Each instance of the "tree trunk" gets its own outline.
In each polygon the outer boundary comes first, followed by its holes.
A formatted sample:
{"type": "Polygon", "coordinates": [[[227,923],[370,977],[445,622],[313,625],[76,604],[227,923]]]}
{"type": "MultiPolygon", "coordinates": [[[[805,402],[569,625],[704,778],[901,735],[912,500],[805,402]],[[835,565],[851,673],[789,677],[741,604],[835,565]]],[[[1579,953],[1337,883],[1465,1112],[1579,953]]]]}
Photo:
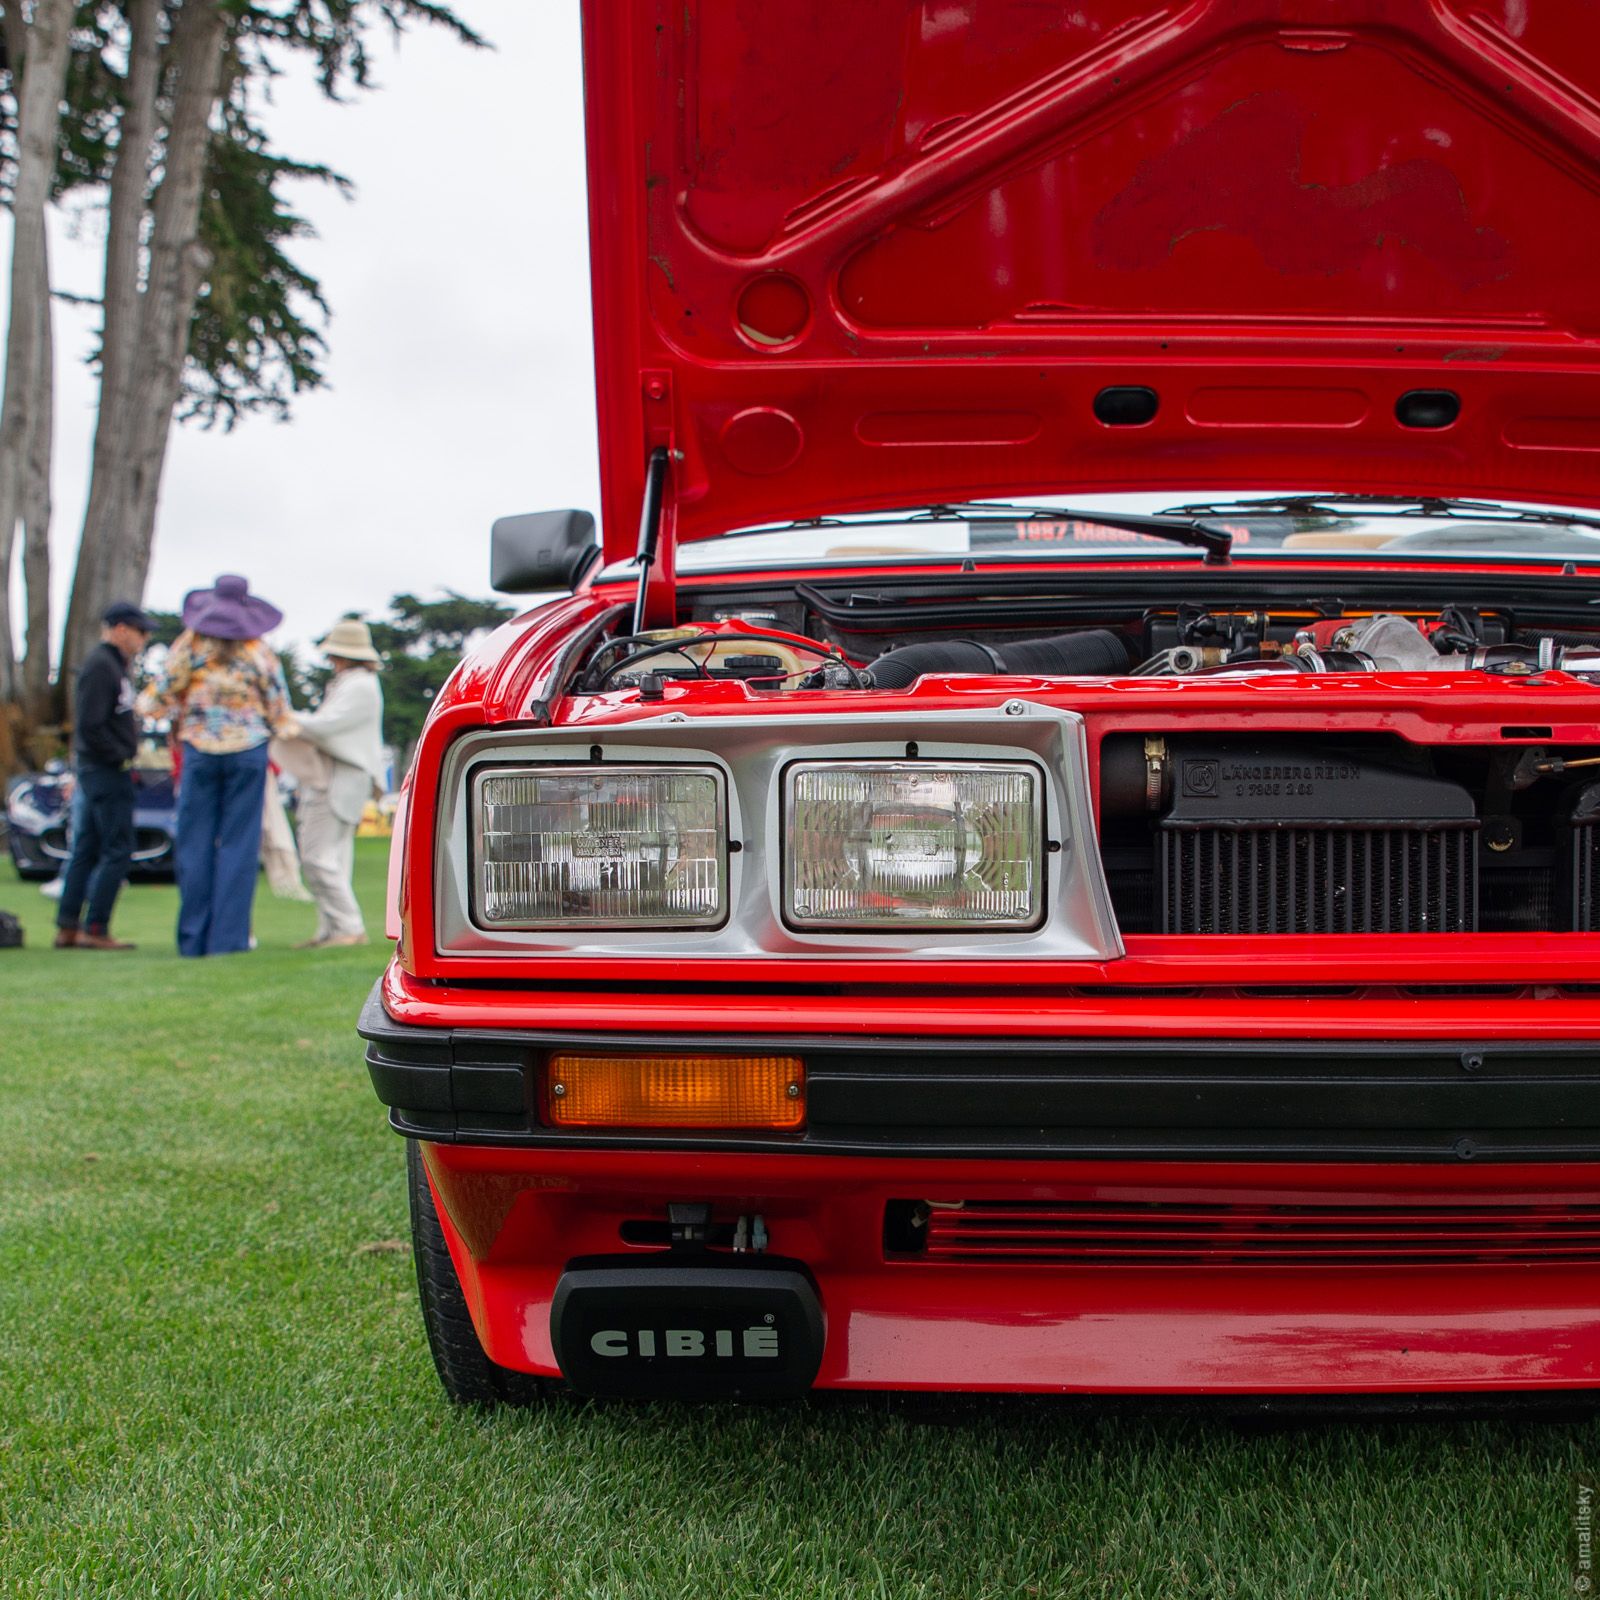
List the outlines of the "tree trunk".
{"type": "MultiPolygon", "coordinates": [[[[10,519],[0,523],[0,629],[0,782],[14,771],[13,710],[10,703],[18,688],[18,671],[12,627],[11,600],[12,555],[15,538],[16,514],[14,508],[10,519]]],[[[3,39],[9,84],[13,99],[20,105],[23,61],[26,51],[27,23],[18,0],[0,0],[0,35],[3,39]]],[[[0,519],[4,519],[10,503],[4,482],[0,482],[0,519]]],[[[0,416],[4,416],[3,393],[0,393],[0,416]]]]}
{"type": "Polygon", "coordinates": [[[154,198],[147,291],[140,332],[139,367],[133,394],[134,415],[140,430],[140,467],[133,484],[126,566],[142,592],[152,551],[157,503],[174,410],[179,400],[195,304],[212,262],[198,237],[211,134],[211,121],[222,87],[227,24],[215,0],[203,0],[194,11],[194,29],[186,30],[190,0],[173,42],[180,82],[168,137],[163,181],[154,198]]]}
{"type": "Polygon", "coordinates": [[[91,545],[99,530],[124,526],[127,515],[121,497],[129,474],[127,424],[131,408],[131,387],[140,331],[143,236],[153,155],[158,128],[158,98],[162,74],[160,30],[162,0],[133,0],[128,9],[130,30],[125,99],[109,186],[107,243],[102,298],[100,401],[93,447],[90,489],[76,575],[64,633],[57,699],[64,701],[71,674],[97,638],[99,615],[112,598],[109,579],[92,585],[89,577],[102,553],[91,545]]]}
{"type": "Polygon", "coordinates": [[[14,700],[18,686],[9,606],[12,552],[27,493],[28,460],[37,427],[50,427],[48,408],[40,403],[40,330],[50,311],[46,240],[46,208],[56,168],[57,138],[69,56],[74,0],[37,0],[26,43],[18,94],[17,164],[13,194],[13,245],[3,398],[0,402],[0,700],[14,700]]]}
{"type": "MultiPolygon", "coordinates": [[[[132,265],[119,250],[115,271],[108,246],[105,322],[108,359],[116,360],[115,384],[103,382],[89,496],[63,647],[63,677],[94,644],[100,613],[114,598],[141,599],[148,573],[157,501],[173,411],[179,397],[193,311],[209,263],[197,237],[212,119],[222,86],[227,23],[217,0],[186,0],[174,26],[170,51],[173,109],[164,144],[162,178],[153,200],[146,281],[141,291],[137,282],[137,239],[144,212],[141,176],[138,216],[119,240],[132,239],[132,265]]],[[[124,151],[119,149],[112,193],[115,213],[124,151]]],[[[126,153],[136,174],[144,172],[131,147],[126,153]]],[[[130,179],[121,196],[131,217],[130,179]]]]}
{"type": "Polygon", "coordinates": [[[26,599],[26,649],[23,662],[22,683],[28,719],[38,721],[46,717],[50,693],[50,558],[49,535],[52,509],[51,480],[53,453],[54,350],[47,236],[41,234],[40,276],[46,287],[39,301],[37,406],[27,458],[27,475],[22,507],[24,532],[23,571],[26,599]]]}
{"type": "MultiPolygon", "coordinates": [[[[107,242],[102,303],[101,379],[102,414],[119,415],[126,404],[128,378],[137,342],[140,304],[142,238],[154,146],[158,128],[157,100],[161,76],[160,24],[162,0],[132,0],[127,9],[130,32],[124,109],[118,125],[117,148],[109,186],[107,242]]],[[[102,442],[97,432],[94,461],[98,467],[102,442]]]]}
{"type": "MultiPolygon", "coordinates": [[[[133,0],[128,8],[129,52],[124,105],[109,186],[107,239],[102,298],[100,405],[98,411],[85,530],[120,526],[127,518],[118,497],[126,478],[126,422],[130,409],[132,375],[140,332],[143,238],[152,162],[158,128],[158,97],[161,85],[161,0],[133,0]]],[[[93,567],[94,553],[80,545],[79,576],[74,582],[63,642],[62,684],[95,641],[99,614],[112,595],[80,600],[85,560],[93,567]]]]}

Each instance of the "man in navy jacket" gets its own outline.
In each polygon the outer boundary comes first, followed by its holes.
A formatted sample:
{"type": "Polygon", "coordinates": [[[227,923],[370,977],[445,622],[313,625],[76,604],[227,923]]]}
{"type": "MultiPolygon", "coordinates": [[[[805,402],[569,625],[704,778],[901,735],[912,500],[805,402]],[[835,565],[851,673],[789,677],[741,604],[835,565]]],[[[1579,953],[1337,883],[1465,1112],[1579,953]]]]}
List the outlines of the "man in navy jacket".
{"type": "Polygon", "coordinates": [[[74,745],[77,779],[71,819],[71,855],[64,876],[57,920],[56,947],[125,950],[133,946],[110,937],[109,924],[114,903],[130,866],[135,843],[134,819],[135,793],[129,766],[138,749],[139,730],[129,669],[152,634],[151,620],[137,605],[118,601],[104,612],[101,643],[88,655],[78,673],[75,690],[74,745]]]}

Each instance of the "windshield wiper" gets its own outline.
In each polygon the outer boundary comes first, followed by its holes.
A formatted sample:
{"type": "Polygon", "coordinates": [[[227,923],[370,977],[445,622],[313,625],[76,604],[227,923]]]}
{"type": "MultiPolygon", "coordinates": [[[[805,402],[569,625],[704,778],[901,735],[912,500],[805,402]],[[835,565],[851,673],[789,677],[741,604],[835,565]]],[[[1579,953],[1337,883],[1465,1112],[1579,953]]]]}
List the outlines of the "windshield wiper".
{"type": "Polygon", "coordinates": [[[858,513],[846,517],[826,516],[740,528],[720,536],[726,539],[804,531],[821,527],[867,527],[953,521],[979,526],[1033,522],[1072,522],[1148,536],[1202,549],[1207,564],[1227,564],[1233,535],[1198,520],[1165,514],[1147,515],[985,501],[931,504],[877,513],[858,513]]]}
{"type": "Polygon", "coordinates": [[[1577,526],[1600,529],[1600,518],[1580,513],[1510,507],[1493,502],[1439,497],[1335,493],[1253,498],[1221,503],[1192,503],[1169,508],[1162,516],[1212,517],[1272,515],[1341,517],[1356,512],[1365,516],[1393,518],[1454,518],[1577,526]]]}
{"type": "Polygon", "coordinates": [[[1233,540],[1231,533],[1190,517],[1108,512],[1067,507],[1041,507],[988,501],[930,505],[882,519],[911,523],[952,520],[980,526],[993,523],[1068,522],[1139,534],[1204,550],[1206,564],[1227,564],[1233,540]]]}

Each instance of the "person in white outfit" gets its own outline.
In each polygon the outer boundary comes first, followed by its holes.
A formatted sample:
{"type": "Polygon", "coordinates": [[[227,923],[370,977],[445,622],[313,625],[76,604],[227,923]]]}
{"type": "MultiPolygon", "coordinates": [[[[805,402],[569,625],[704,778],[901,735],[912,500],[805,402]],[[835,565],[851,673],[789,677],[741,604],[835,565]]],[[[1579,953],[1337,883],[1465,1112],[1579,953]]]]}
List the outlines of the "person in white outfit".
{"type": "Polygon", "coordinates": [[[335,673],[318,710],[296,713],[299,737],[274,742],[274,758],[300,781],[297,828],[302,874],[319,911],[316,935],[298,948],[322,948],[366,944],[368,935],[352,887],[354,839],[362,814],[385,770],[382,736],[383,698],[377,675],[380,660],[365,622],[345,618],[319,643],[335,673]]]}

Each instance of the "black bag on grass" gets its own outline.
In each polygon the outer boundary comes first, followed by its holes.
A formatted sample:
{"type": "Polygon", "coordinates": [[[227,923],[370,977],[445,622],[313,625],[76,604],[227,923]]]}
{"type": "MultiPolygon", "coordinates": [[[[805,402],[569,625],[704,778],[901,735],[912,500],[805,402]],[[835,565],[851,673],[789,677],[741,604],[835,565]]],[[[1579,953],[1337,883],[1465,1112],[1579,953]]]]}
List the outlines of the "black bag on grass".
{"type": "Polygon", "coordinates": [[[22,947],[24,943],[24,932],[19,919],[12,913],[0,909],[0,949],[22,947]]]}

